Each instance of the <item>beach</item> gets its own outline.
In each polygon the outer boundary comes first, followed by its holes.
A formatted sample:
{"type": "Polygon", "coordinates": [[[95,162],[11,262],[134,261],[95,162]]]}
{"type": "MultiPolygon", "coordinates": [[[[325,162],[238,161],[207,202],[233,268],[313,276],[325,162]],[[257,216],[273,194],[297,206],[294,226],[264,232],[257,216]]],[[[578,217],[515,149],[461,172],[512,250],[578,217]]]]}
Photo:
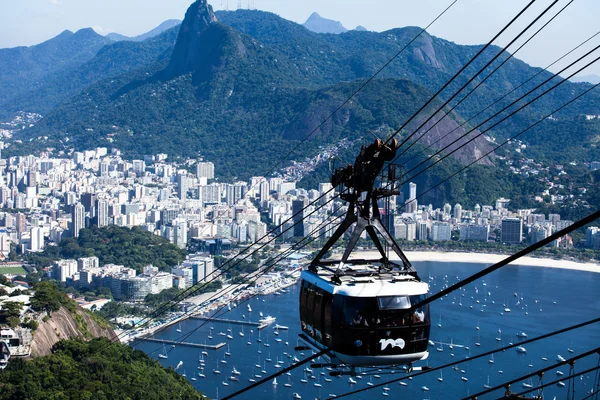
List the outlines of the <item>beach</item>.
{"type": "MultiPolygon", "coordinates": [[[[425,261],[442,262],[471,263],[480,263],[492,265],[510,256],[509,255],[480,253],[453,252],[415,251],[408,251],[404,253],[411,262],[421,262],[425,261]]],[[[510,266],[527,266],[553,268],[592,272],[600,273],[600,264],[594,263],[584,263],[567,260],[558,260],[546,258],[523,257],[510,264],[510,266]]],[[[376,251],[360,251],[355,253],[357,258],[378,258],[380,254],[376,251]]],[[[394,260],[398,259],[392,252],[389,257],[394,260]]]]}

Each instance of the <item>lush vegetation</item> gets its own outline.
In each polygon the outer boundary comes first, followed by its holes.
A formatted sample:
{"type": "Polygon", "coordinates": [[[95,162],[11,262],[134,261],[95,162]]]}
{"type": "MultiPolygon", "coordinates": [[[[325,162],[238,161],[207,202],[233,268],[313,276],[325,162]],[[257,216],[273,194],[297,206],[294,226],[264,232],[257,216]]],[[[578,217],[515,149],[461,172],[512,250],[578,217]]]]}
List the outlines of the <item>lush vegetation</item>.
{"type": "Polygon", "coordinates": [[[76,400],[133,399],[197,399],[204,398],[186,380],[174,371],[163,367],[144,353],[118,343],[113,343],[106,339],[95,339],[88,342],[78,340],[60,341],[53,347],[51,355],[27,361],[17,358],[12,358],[8,366],[0,376],[0,399],[72,399],[76,400]]]}
{"type": "Polygon", "coordinates": [[[61,306],[63,306],[73,313],[76,311],[76,304],[67,294],[59,290],[58,286],[54,282],[45,281],[37,283],[34,287],[35,294],[31,298],[31,307],[37,311],[44,311],[49,314],[59,310],[61,306]]]}
{"type": "Polygon", "coordinates": [[[99,228],[95,226],[81,230],[79,237],[63,239],[57,246],[47,246],[43,253],[33,253],[27,256],[27,261],[38,267],[44,267],[59,259],[76,259],[82,257],[98,256],[100,265],[109,264],[123,265],[141,271],[144,266],[152,265],[162,270],[167,270],[185,260],[186,251],[180,249],[164,238],[143,230],[138,227],[128,228],[111,225],[106,227],[99,228]]]}

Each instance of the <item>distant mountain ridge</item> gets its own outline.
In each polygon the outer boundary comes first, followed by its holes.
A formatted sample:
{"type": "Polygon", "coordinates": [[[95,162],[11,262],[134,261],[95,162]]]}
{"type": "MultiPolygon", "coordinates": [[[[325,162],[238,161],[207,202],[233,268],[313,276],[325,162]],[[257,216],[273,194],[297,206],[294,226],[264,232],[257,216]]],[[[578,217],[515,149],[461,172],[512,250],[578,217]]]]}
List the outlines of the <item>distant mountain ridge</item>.
{"type": "Polygon", "coordinates": [[[338,34],[343,33],[349,31],[338,21],[337,21],[321,17],[317,12],[313,12],[306,21],[303,26],[312,31],[316,33],[329,33],[338,34]]]}
{"type": "Polygon", "coordinates": [[[151,30],[145,33],[132,37],[125,36],[118,33],[110,33],[104,36],[114,41],[134,41],[139,42],[156,36],[168,30],[181,24],[182,21],[178,19],[170,19],[163,22],[159,25],[151,30]]]}
{"type": "Polygon", "coordinates": [[[588,75],[576,76],[572,78],[571,79],[572,82],[577,82],[575,83],[583,82],[587,83],[596,84],[600,83],[600,76],[591,74],[592,75],[588,75]]]}

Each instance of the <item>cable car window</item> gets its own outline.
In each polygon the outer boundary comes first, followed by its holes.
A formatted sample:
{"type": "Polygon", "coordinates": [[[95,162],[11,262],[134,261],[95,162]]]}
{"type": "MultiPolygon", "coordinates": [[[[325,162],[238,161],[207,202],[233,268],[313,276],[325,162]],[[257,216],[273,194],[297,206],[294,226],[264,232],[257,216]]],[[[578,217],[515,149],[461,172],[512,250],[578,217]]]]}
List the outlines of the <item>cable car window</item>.
{"type": "Polygon", "coordinates": [[[348,297],[344,299],[343,309],[344,317],[344,324],[347,326],[366,327],[373,326],[374,322],[374,317],[376,314],[376,309],[375,298],[364,297],[348,297]]]}
{"type": "Polygon", "coordinates": [[[325,292],[323,300],[324,305],[323,306],[323,333],[324,342],[327,346],[331,343],[332,319],[332,314],[333,296],[329,293],[325,292]]]}
{"type": "Polygon", "coordinates": [[[383,310],[407,309],[411,307],[411,302],[408,296],[382,296],[377,298],[379,310],[383,310]]]}
{"type": "Polygon", "coordinates": [[[323,312],[322,307],[323,301],[323,292],[320,288],[315,288],[314,295],[312,319],[313,317],[313,326],[315,330],[315,334],[320,341],[322,338],[322,318],[323,312]]]}
{"type": "MultiPolygon", "coordinates": [[[[429,310],[429,306],[425,305],[424,307],[420,307],[414,310],[412,320],[413,324],[430,323],[429,310]]],[[[418,295],[410,296],[410,300],[411,304],[415,305],[423,301],[427,298],[427,294],[418,295]]]]}

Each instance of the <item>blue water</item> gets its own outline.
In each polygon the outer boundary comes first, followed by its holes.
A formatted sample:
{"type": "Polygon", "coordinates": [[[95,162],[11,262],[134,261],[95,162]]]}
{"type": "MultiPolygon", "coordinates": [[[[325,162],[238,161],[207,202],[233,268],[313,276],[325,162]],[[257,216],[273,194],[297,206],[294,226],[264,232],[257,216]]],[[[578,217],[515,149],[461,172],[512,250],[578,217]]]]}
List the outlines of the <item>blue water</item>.
{"type": "MultiPolygon", "coordinates": [[[[437,345],[429,347],[430,357],[424,364],[438,366],[517,342],[516,332],[525,331],[530,338],[597,317],[600,309],[600,274],[547,268],[510,266],[431,304],[431,338],[437,345]],[[443,353],[436,350],[440,342],[456,344],[452,350],[445,344],[443,353]],[[512,310],[503,314],[505,305],[512,310]]],[[[294,352],[297,335],[300,330],[298,316],[298,285],[294,285],[286,294],[252,298],[248,302],[253,310],[250,314],[245,303],[225,314],[223,318],[257,321],[260,313],[277,317],[276,323],[290,327],[289,331],[280,331],[281,342],[276,342],[271,326],[261,332],[262,343],[257,342],[258,332],[247,325],[243,327],[245,338],[239,335],[242,326],[214,322],[205,324],[185,341],[212,344],[226,341],[228,345],[218,350],[208,350],[203,378],[197,378],[200,350],[181,346],[171,349],[168,359],[159,361],[164,365],[175,367],[181,360],[184,365],[177,370],[189,379],[196,375],[197,380],[190,383],[211,398],[221,398],[250,384],[247,380],[255,374],[266,376],[280,370],[273,368],[277,360],[285,360],[284,367],[290,366],[294,354],[301,360],[303,356],[294,352]],[[228,380],[234,366],[241,373],[239,383],[228,380]],[[231,328],[233,339],[217,335],[231,328]],[[210,324],[214,327],[211,340],[207,339],[210,324]],[[257,363],[263,366],[265,374],[255,367],[257,363]],[[222,374],[216,375],[212,370],[218,367],[222,374]]],[[[555,363],[559,354],[567,359],[600,345],[600,326],[596,324],[525,346],[528,352],[523,356],[512,349],[494,355],[494,363],[490,364],[486,357],[459,365],[465,373],[448,368],[443,371],[443,383],[438,382],[439,371],[404,381],[409,385],[389,384],[389,398],[424,398],[437,399],[458,398],[479,392],[487,381],[493,386],[555,363]],[[467,383],[460,379],[467,376],[467,383]],[[422,391],[424,385],[430,390],[422,391]]],[[[332,382],[326,382],[318,369],[313,371],[315,378],[304,384],[299,381],[306,376],[302,367],[292,370],[292,376],[280,375],[277,386],[267,383],[245,393],[238,398],[290,399],[295,391],[304,399],[327,398],[329,394],[338,394],[366,387],[369,380],[375,384],[402,376],[398,373],[392,375],[379,371],[380,378],[365,376],[352,385],[348,383],[348,377],[332,377],[332,382]],[[321,383],[321,389],[313,386],[314,382],[321,383]],[[292,383],[291,389],[283,386],[288,382],[292,383]]],[[[429,280],[431,293],[437,293],[445,283],[452,284],[488,266],[479,264],[416,262],[415,266],[424,280],[429,280]]],[[[197,320],[188,320],[180,324],[184,333],[176,333],[176,325],[158,333],[155,337],[176,340],[204,322],[197,320]]],[[[546,398],[567,398],[569,368],[563,367],[565,387],[550,386],[543,391],[546,398]]],[[[575,397],[580,398],[594,386],[595,375],[575,379],[575,397]]],[[[144,342],[135,346],[156,358],[163,348],[159,343],[144,342]]],[[[598,356],[593,356],[576,362],[575,372],[598,365],[598,356]]],[[[382,388],[377,388],[348,397],[354,399],[369,399],[382,396],[382,388]]],[[[553,370],[546,373],[544,381],[549,382],[559,378],[553,370]]],[[[513,393],[525,390],[520,383],[512,386],[513,393]]],[[[487,397],[496,398],[504,393],[498,391],[487,397]]],[[[531,383],[535,386],[539,380],[535,379],[531,383]]]]}

